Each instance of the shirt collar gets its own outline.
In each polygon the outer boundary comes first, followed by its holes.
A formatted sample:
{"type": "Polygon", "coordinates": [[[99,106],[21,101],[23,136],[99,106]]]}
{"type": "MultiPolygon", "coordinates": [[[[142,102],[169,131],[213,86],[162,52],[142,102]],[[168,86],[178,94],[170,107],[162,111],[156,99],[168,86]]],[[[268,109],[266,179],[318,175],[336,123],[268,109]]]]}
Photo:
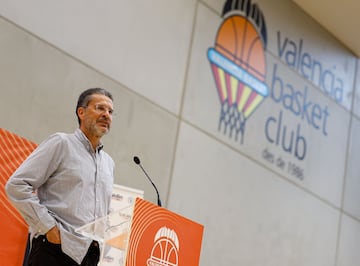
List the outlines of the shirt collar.
{"type": "MultiPolygon", "coordinates": [[[[91,143],[84,133],[79,129],[81,128],[77,128],[75,132],[75,136],[80,140],[89,151],[93,151],[91,143]]],[[[100,152],[103,148],[103,144],[101,142],[97,145],[96,150],[96,151],[100,152]]]]}

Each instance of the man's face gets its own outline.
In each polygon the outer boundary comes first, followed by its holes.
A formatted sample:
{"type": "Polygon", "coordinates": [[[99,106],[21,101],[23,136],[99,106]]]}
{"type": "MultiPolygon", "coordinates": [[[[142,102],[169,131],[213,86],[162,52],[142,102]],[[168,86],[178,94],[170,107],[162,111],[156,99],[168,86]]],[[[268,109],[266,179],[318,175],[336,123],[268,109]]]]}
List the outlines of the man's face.
{"type": "Polygon", "coordinates": [[[89,103],[87,107],[80,107],[78,113],[81,120],[81,124],[80,127],[85,134],[86,134],[88,138],[101,138],[105,134],[109,132],[111,126],[113,111],[113,104],[112,100],[108,97],[104,95],[100,94],[93,94],[89,103]]]}

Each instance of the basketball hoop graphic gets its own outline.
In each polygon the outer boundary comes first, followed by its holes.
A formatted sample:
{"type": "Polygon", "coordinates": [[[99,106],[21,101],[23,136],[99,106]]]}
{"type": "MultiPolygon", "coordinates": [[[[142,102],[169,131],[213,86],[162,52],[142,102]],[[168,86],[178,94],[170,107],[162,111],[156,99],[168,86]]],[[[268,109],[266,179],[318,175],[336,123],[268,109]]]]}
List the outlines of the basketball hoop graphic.
{"type": "Polygon", "coordinates": [[[221,108],[218,129],[219,131],[223,129],[223,134],[229,134],[230,138],[234,137],[236,141],[241,136],[240,142],[243,143],[243,136],[245,132],[245,125],[247,120],[259,105],[268,95],[268,88],[265,82],[266,70],[266,66],[265,51],[267,38],[265,20],[260,10],[256,4],[251,4],[251,0],[243,1],[228,0],[224,6],[223,14],[224,20],[218,31],[214,48],[209,48],[207,55],[210,62],[217,89],[221,103],[221,108]]]}
{"type": "Polygon", "coordinates": [[[148,266],[178,266],[178,260],[179,242],[178,237],[175,231],[170,229],[166,227],[161,227],[157,232],[154,239],[154,246],[153,246],[150,258],[146,261],[148,266]]]}

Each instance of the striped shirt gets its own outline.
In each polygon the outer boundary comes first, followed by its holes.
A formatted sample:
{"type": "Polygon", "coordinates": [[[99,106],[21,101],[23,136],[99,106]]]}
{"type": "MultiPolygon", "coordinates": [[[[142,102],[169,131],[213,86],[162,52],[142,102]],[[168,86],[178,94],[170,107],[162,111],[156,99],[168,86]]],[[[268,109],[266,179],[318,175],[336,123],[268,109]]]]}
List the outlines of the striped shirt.
{"type": "Polygon", "coordinates": [[[81,130],[77,129],[73,134],[57,133],[51,136],[38,146],[34,151],[11,176],[6,185],[6,191],[10,200],[19,211],[29,225],[32,237],[43,235],[56,225],[60,229],[62,251],[80,264],[93,240],[80,235],[74,231],[81,226],[108,215],[114,178],[114,162],[110,156],[102,150],[103,146],[99,145],[94,152],[91,144],[81,130]]]}

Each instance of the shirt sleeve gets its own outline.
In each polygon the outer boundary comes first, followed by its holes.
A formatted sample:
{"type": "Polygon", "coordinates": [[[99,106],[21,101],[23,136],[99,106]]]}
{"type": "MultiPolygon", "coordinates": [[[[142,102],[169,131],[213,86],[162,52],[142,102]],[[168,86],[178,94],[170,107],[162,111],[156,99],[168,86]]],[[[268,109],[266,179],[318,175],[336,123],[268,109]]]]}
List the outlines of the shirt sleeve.
{"type": "Polygon", "coordinates": [[[9,179],[5,188],[9,199],[22,215],[27,223],[40,234],[44,234],[57,224],[52,216],[46,206],[42,205],[35,191],[46,182],[56,170],[61,161],[62,151],[62,137],[58,134],[54,134],[38,146],[34,151],[20,166],[9,179]]]}

